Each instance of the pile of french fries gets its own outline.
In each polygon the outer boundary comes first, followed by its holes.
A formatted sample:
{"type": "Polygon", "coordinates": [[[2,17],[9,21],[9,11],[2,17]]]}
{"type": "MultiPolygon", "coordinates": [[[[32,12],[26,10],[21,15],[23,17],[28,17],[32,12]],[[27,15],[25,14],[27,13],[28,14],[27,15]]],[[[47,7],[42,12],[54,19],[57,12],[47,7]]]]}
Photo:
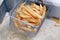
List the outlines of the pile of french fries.
{"type": "MultiPolygon", "coordinates": [[[[16,17],[17,19],[22,20],[26,22],[35,26],[39,26],[39,25],[43,19],[45,15],[46,11],[46,6],[44,5],[45,6],[40,5],[42,4],[38,5],[34,3],[33,3],[29,5],[25,5],[25,3],[22,3],[19,7],[18,9],[17,7],[16,14],[17,12],[16,17]]],[[[28,26],[28,25],[24,27],[21,26],[21,22],[20,24],[18,20],[15,20],[14,23],[17,28],[20,28],[25,31],[35,32],[36,29],[31,29],[31,26],[28,26]]]]}

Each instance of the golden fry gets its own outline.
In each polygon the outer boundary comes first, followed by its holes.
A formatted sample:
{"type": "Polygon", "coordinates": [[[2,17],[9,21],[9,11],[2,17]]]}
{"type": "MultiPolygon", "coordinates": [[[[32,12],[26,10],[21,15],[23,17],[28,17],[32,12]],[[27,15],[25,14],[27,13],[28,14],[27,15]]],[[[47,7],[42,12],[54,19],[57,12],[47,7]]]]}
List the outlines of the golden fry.
{"type": "Polygon", "coordinates": [[[29,16],[32,16],[25,10],[22,11],[22,12],[29,16]]]}
{"type": "Polygon", "coordinates": [[[30,17],[26,15],[27,16],[23,15],[20,15],[20,17],[25,18],[30,18],[30,17]]]}
{"type": "Polygon", "coordinates": [[[60,24],[60,22],[59,18],[52,18],[52,20],[56,22],[58,24],[60,24]]]}
{"type": "Polygon", "coordinates": [[[26,19],[28,18],[22,18],[23,21],[28,22],[30,22],[26,19]]]}
{"type": "Polygon", "coordinates": [[[22,27],[20,28],[28,32],[35,32],[35,30],[34,29],[30,29],[25,27],[22,27]]]}
{"type": "Polygon", "coordinates": [[[41,4],[40,5],[39,9],[42,10],[42,8],[43,8],[41,4]]]}
{"type": "Polygon", "coordinates": [[[58,23],[56,24],[55,25],[55,26],[59,26],[60,28],[60,24],[58,23]]]}
{"type": "Polygon", "coordinates": [[[30,13],[24,9],[22,12],[27,15],[34,19],[30,13]]]}
{"type": "Polygon", "coordinates": [[[14,20],[14,24],[16,28],[22,27],[21,26],[22,24],[17,20],[14,20]]]}
{"type": "Polygon", "coordinates": [[[31,4],[31,7],[33,7],[37,9],[38,10],[39,10],[39,6],[35,4],[31,4]]]}
{"type": "Polygon", "coordinates": [[[35,14],[30,11],[32,10],[30,10],[26,7],[23,8],[28,11],[33,17],[37,17],[36,16],[35,14]]]}
{"type": "Polygon", "coordinates": [[[46,12],[44,10],[43,13],[42,17],[44,18],[46,12]]]}
{"type": "Polygon", "coordinates": [[[35,22],[35,24],[37,20],[33,19],[28,19],[29,22],[35,22]]]}
{"type": "Polygon", "coordinates": [[[16,18],[20,19],[20,17],[19,12],[16,16],[16,18]]]}
{"type": "Polygon", "coordinates": [[[34,19],[35,17],[32,16],[29,12],[24,9],[22,12],[29,16],[31,16],[29,17],[34,19]]]}
{"type": "Polygon", "coordinates": [[[27,7],[29,10],[32,16],[33,15],[37,17],[42,19],[42,18],[39,14],[35,12],[28,6],[27,7]]]}
{"type": "Polygon", "coordinates": [[[58,22],[58,19],[54,18],[52,18],[53,21],[58,22]]]}
{"type": "Polygon", "coordinates": [[[20,12],[22,7],[23,7],[25,3],[22,3],[19,8],[17,8],[16,12],[19,13],[20,12]]]}
{"type": "Polygon", "coordinates": [[[18,27],[18,26],[16,22],[16,20],[14,20],[14,25],[17,29],[18,27]]]}
{"type": "Polygon", "coordinates": [[[39,12],[36,8],[32,8],[32,10],[33,10],[37,13],[39,14],[39,12]]]}
{"type": "Polygon", "coordinates": [[[14,26],[19,29],[24,31],[15,19],[14,24],[14,26]]]}
{"type": "Polygon", "coordinates": [[[31,29],[31,26],[27,26],[27,28],[31,29]]]}
{"type": "Polygon", "coordinates": [[[46,10],[46,6],[44,4],[43,9],[45,12],[46,10]]]}
{"type": "Polygon", "coordinates": [[[20,26],[17,21],[14,21],[14,24],[16,28],[21,29],[25,31],[31,32],[35,32],[35,30],[27,28],[28,27],[20,27],[20,26]]]}
{"type": "Polygon", "coordinates": [[[38,20],[35,25],[37,26],[41,23],[42,19],[36,19],[38,20]]]}
{"type": "Polygon", "coordinates": [[[26,15],[22,12],[19,13],[20,17],[25,18],[30,18],[30,16],[26,15]]]}

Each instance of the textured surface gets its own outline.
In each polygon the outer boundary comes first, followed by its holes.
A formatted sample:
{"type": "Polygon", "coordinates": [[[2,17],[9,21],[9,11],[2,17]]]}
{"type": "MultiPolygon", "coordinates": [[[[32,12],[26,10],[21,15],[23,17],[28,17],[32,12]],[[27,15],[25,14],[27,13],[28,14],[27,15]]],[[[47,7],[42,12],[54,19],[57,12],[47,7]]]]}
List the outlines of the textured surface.
{"type": "Polygon", "coordinates": [[[5,16],[3,23],[2,21],[2,24],[0,24],[0,40],[60,40],[60,27],[54,27],[55,22],[52,21],[48,19],[46,19],[39,32],[36,36],[37,37],[31,38],[29,38],[23,35],[19,34],[16,33],[9,28],[10,27],[9,24],[9,20],[10,18],[8,14],[5,16]]]}

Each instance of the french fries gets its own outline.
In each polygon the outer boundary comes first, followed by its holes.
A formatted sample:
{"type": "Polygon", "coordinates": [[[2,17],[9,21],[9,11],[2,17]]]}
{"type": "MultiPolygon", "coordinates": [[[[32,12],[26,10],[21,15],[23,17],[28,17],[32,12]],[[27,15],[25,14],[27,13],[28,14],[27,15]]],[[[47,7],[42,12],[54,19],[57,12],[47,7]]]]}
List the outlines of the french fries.
{"type": "Polygon", "coordinates": [[[27,15],[30,16],[28,17],[35,19],[31,16],[33,15],[30,15],[28,11],[24,10],[22,12],[27,15]]]}
{"type": "Polygon", "coordinates": [[[25,3],[25,2],[21,4],[20,9],[19,7],[16,11],[17,13],[20,12],[25,3]],[[19,10],[18,11],[18,9],[19,9],[19,10]]]}
{"type": "Polygon", "coordinates": [[[32,12],[30,8],[28,9],[27,7],[24,7],[25,10],[27,10],[33,17],[36,17],[36,15],[33,13],[32,12]],[[29,9],[30,9],[30,10],[29,9]]]}
{"type": "Polygon", "coordinates": [[[32,10],[28,5],[27,8],[31,11],[29,12],[34,16],[42,19],[42,16],[41,16],[37,13],[32,10]],[[32,13],[33,13],[34,14],[32,14],[32,13]]]}
{"type": "MultiPolygon", "coordinates": [[[[22,3],[21,5],[16,11],[17,15],[16,13],[16,18],[17,18],[26,22],[35,26],[40,26],[38,25],[42,23],[41,22],[45,15],[46,11],[46,6],[44,5],[43,7],[40,3],[40,6],[35,4],[27,5],[24,4],[26,3],[22,3]]],[[[22,27],[24,26],[20,23],[19,23],[18,19],[17,21],[14,21],[14,23],[16,27],[21,29],[25,31],[34,32],[37,30],[31,29],[31,26],[27,26],[29,25],[22,27]],[[22,26],[21,27],[21,25],[22,25],[22,26]]]]}
{"type": "Polygon", "coordinates": [[[32,8],[35,12],[39,14],[39,12],[36,8],[32,8]]]}
{"type": "Polygon", "coordinates": [[[20,19],[20,15],[18,14],[17,13],[16,18],[20,19]]]}
{"type": "Polygon", "coordinates": [[[22,11],[22,12],[29,16],[32,16],[25,10],[22,11]]]}
{"type": "Polygon", "coordinates": [[[21,27],[21,26],[18,21],[19,20],[14,20],[14,24],[16,28],[20,29],[27,32],[35,32],[35,30],[30,28],[30,26],[25,27],[21,27]],[[28,27],[28,28],[27,29],[27,27],[28,27]]]}

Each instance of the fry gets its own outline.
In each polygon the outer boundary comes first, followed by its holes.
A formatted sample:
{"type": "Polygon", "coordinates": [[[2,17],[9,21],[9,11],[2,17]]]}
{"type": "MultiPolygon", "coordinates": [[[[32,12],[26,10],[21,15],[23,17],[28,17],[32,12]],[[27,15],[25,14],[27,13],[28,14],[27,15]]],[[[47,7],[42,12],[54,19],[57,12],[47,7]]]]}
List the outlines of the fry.
{"type": "Polygon", "coordinates": [[[23,21],[28,22],[30,22],[26,19],[28,18],[22,18],[23,21]]]}
{"type": "Polygon", "coordinates": [[[24,9],[22,12],[29,16],[31,16],[29,17],[34,19],[35,17],[32,16],[29,12],[24,9]]]}
{"type": "Polygon", "coordinates": [[[40,3],[39,9],[42,10],[42,8],[43,8],[41,4],[40,3]]]}
{"type": "Polygon", "coordinates": [[[52,18],[52,20],[56,22],[58,24],[60,24],[60,22],[59,18],[52,18]]]}
{"type": "Polygon", "coordinates": [[[31,4],[31,7],[33,7],[37,9],[38,10],[39,10],[39,6],[35,4],[31,4]]]}
{"type": "Polygon", "coordinates": [[[23,15],[20,15],[20,17],[25,18],[30,18],[30,17],[26,15],[27,16],[23,15]]]}
{"type": "Polygon", "coordinates": [[[14,23],[15,27],[25,31],[34,32],[35,32],[35,30],[24,27],[20,27],[20,26],[17,21],[14,21],[14,23]]]}
{"type": "Polygon", "coordinates": [[[42,18],[44,18],[46,12],[44,11],[43,10],[42,18]]]}
{"type": "Polygon", "coordinates": [[[40,3],[39,10],[41,16],[43,13],[43,8],[41,4],[40,3]]]}
{"type": "Polygon", "coordinates": [[[35,25],[38,26],[41,22],[43,20],[40,19],[36,19],[38,20],[35,25]]]}
{"type": "Polygon", "coordinates": [[[25,10],[21,11],[27,15],[32,16],[25,10]]]}
{"type": "Polygon", "coordinates": [[[58,22],[60,25],[60,20],[58,22]]]}
{"type": "Polygon", "coordinates": [[[35,24],[37,20],[33,19],[28,19],[29,22],[35,22],[35,24]]]}
{"type": "Polygon", "coordinates": [[[30,10],[29,11],[31,14],[32,15],[34,16],[42,19],[42,17],[35,12],[28,6],[26,7],[30,10]]]}
{"type": "Polygon", "coordinates": [[[43,8],[40,4],[40,10],[42,17],[43,18],[44,18],[46,11],[46,6],[44,4],[43,8]],[[42,9],[43,9],[43,10],[42,11],[42,9]]]}
{"type": "Polygon", "coordinates": [[[14,24],[17,28],[21,27],[22,24],[21,23],[20,24],[18,20],[14,20],[14,24]],[[19,26],[18,27],[18,25],[19,25],[19,26]]]}
{"type": "Polygon", "coordinates": [[[33,8],[32,8],[35,12],[39,14],[39,11],[37,9],[33,8]]]}
{"type": "Polygon", "coordinates": [[[19,27],[25,31],[30,32],[35,32],[35,30],[34,29],[30,29],[25,27],[19,27]]]}
{"type": "Polygon", "coordinates": [[[20,15],[18,14],[17,13],[16,18],[20,19],[20,15]]]}
{"type": "Polygon", "coordinates": [[[31,24],[35,26],[36,26],[36,23],[32,22],[29,22],[29,24],[31,24]]]}
{"type": "Polygon", "coordinates": [[[18,24],[17,26],[15,19],[14,21],[14,26],[18,28],[18,24]]]}
{"type": "Polygon", "coordinates": [[[18,14],[20,12],[22,7],[24,6],[25,2],[21,4],[21,5],[16,11],[18,14]]]}
{"type": "Polygon", "coordinates": [[[31,14],[29,14],[29,12],[24,9],[22,12],[27,15],[31,17],[32,18],[33,18],[31,14]]]}
{"type": "Polygon", "coordinates": [[[54,25],[56,26],[60,26],[60,24],[58,23],[56,24],[54,25]]]}
{"type": "Polygon", "coordinates": [[[27,28],[31,29],[31,26],[27,26],[27,28]]]}
{"type": "Polygon", "coordinates": [[[46,11],[46,6],[44,4],[43,10],[46,11]]]}
{"type": "Polygon", "coordinates": [[[23,31],[24,31],[17,22],[15,19],[14,24],[14,26],[19,29],[23,31]]]}
{"type": "Polygon", "coordinates": [[[53,21],[58,22],[58,19],[54,18],[52,18],[53,21]]]}
{"type": "Polygon", "coordinates": [[[20,14],[20,17],[25,18],[30,18],[30,16],[26,15],[23,14],[25,13],[20,12],[19,16],[20,14]]]}
{"type": "Polygon", "coordinates": [[[30,11],[32,10],[30,10],[26,7],[23,8],[28,11],[33,17],[37,17],[36,16],[35,14],[30,11]]]}
{"type": "Polygon", "coordinates": [[[24,30],[18,28],[20,27],[17,23],[15,19],[14,23],[14,26],[20,30],[20,32],[24,32],[24,30]]]}

